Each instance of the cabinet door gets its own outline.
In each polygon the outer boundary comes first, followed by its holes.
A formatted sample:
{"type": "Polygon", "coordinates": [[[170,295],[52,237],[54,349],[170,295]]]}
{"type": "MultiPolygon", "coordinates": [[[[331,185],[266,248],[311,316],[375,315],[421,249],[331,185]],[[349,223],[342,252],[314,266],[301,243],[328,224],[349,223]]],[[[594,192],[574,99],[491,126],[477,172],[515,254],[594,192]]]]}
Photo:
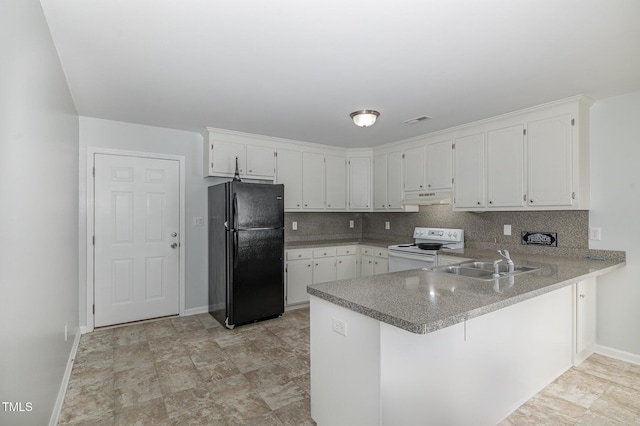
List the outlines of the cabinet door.
{"type": "Polygon", "coordinates": [[[309,300],[309,296],[306,290],[307,286],[313,284],[313,277],[312,260],[310,259],[305,260],[289,261],[286,265],[286,283],[287,305],[308,302],[309,300]]]}
{"type": "Polygon", "coordinates": [[[371,206],[371,158],[367,157],[352,157],[349,161],[349,207],[353,210],[368,210],[371,206]]]}
{"type": "Polygon", "coordinates": [[[404,184],[404,190],[407,191],[423,190],[425,183],[425,149],[423,145],[419,147],[411,148],[404,150],[404,171],[405,175],[404,184]]]}
{"type": "Polygon", "coordinates": [[[362,255],[361,257],[361,261],[360,276],[362,277],[374,275],[375,257],[366,255],[362,255]]]}
{"type": "Polygon", "coordinates": [[[387,154],[387,207],[390,209],[398,209],[402,208],[402,194],[403,190],[402,183],[402,153],[399,151],[387,154]]]}
{"type": "Polygon", "coordinates": [[[282,149],[277,150],[277,183],[284,184],[284,206],[285,210],[293,210],[300,209],[302,205],[302,171],[301,152],[297,151],[282,149]]]}
{"type": "Polygon", "coordinates": [[[373,271],[375,275],[379,274],[383,274],[388,272],[388,259],[376,257],[374,261],[374,271],[373,271]]]}
{"type": "Polygon", "coordinates": [[[336,261],[335,257],[330,257],[326,258],[313,259],[313,283],[315,284],[324,282],[335,281],[336,279],[336,261]]]}
{"type": "Polygon", "coordinates": [[[427,189],[436,190],[452,189],[452,140],[447,140],[426,145],[426,183],[427,189]]]}
{"type": "Polygon", "coordinates": [[[357,256],[353,255],[348,256],[338,256],[336,259],[336,277],[338,280],[356,278],[357,276],[357,256]]]}
{"type": "Polygon", "coordinates": [[[387,165],[387,155],[385,154],[374,156],[373,163],[373,174],[374,178],[373,187],[373,205],[375,210],[386,210],[387,206],[387,186],[388,182],[387,165]]]}
{"type": "Polygon", "coordinates": [[[267,178],[273,178],[275,175],[275,148],[266,146],[246,145],[246,177],[267,178]]]}
{"type": "Polygon", "coordinates": [[[346,157],[340,156],[328,155],[325,156],[326,178],[326,207],[329,209],[335,209],[342,210],[346,209],[347,180],[346,177],[346,157]]]}
{"type": "Polygon", "coordinates": [[[595,344],[596,334],[596,279],[590,279],[576,284],[576,353],[583,356],[580,358],[585,358],[592,352],[595,344]]]}
{"type": "Polygon", "coordinates": [[[455,140],[454,162],[455,168],[454,195],[454,204],[456,208],[480,208],[485,207],[485,148],[484,133],[459,138],[455,140]]]}
{"type": "Polygon", "coordinates": [[[558,116],[527,123],[528,200],[528,206],[572,206],[572,114],[564,114],[558,116]]]}
{"type": "Polygon", "coordinates": [[[525,205],[524,173],[524,125],[517,125],[487,132],[487,195],[488,207],[521,207],[525,205]]]}
{"type": "Polygon", "coordinates": [[[233,176],[235,172],[236,162],[236,157],[238,160],[239,174],[244,175],[245,155],[245,145],[243,144],[220,141],[213,141],[213,152],[212,165],[213,171],[216,175],[233,176]]]}
{"type": "Polygon", "coordinates": [[[318,153],[302,152],[302,187],[303,209],[324,209],[325,180],[324,167],[324,155],[318,153]]]}

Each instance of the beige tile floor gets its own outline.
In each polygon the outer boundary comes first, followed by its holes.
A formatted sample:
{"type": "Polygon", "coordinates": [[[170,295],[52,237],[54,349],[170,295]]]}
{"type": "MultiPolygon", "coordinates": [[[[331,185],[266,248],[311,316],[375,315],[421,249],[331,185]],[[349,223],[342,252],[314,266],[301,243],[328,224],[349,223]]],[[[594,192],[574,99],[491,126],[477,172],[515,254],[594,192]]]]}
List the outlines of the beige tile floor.
{"type": "MultiPolygon", "coordinates": [[[[160,320],[97,331],[82,336],[60,418],[60,425],[135,425],[314,425],[310,415],[309,344],[309,309],[286,312],[282,318],[226,330],[207,314],[160,320]]],[[[579,366],[572,368],[509,416],[501,425],[640,425],[640,366],[626,363],[599,355],[594,355],[579,366]]]]}

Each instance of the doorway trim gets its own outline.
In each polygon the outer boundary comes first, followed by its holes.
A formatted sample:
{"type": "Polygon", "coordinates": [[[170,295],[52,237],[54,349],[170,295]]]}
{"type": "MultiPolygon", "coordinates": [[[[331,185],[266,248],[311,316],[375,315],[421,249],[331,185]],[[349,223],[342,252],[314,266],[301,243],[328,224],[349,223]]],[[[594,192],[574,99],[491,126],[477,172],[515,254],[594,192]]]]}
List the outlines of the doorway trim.
{"type": "Polygon", "coordinates": [[[94,155],[99,154],[167,160],[179,161],[179,226],[180,232],[179,245],[181,249],[179,255],[179,272],[178,276],[179,294],[178,299],[179,316],[185,316],[185,261],[186,213],[185,205],[186,181],[186,174],[185,170],[186,162],[184,156],[171,155],[146,152],[132,151],[94,147],[87,147],[86,168],[86,237],[85,241],[86,249],[86,329],[82,332],[92,332],[95,327],[95,318],[93,313],[95,280],[94,271],[94,252],[93,239],[95,223],[94,205],[95,201],[95,194],[93,170],[94,164],[94,155]]]}

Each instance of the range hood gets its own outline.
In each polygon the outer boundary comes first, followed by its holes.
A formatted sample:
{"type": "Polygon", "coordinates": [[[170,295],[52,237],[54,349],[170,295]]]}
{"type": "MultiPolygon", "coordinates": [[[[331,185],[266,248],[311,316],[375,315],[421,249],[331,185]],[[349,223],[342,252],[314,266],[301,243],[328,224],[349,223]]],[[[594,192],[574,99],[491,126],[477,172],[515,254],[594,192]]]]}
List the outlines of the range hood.
{"type": "Polygon", "coordinates": [[[422,205],[451,204],[452,200],[452,191],[426,191],[424,192],[409,192],[405,193],[405,198],[402,204],[409,205],[422,205]]]}

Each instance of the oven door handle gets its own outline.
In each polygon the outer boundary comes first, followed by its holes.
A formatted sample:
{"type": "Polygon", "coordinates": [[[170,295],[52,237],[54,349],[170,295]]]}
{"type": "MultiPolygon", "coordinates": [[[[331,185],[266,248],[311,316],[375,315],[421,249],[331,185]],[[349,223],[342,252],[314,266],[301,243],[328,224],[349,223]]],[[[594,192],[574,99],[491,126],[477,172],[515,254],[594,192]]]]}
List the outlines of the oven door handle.
{"type": "Polygon", "coordinates": [[[426,262],[435,263],[437,255],[433,254],[433,255],[429,254],[421,255],[415,255],[407,253],[400,253],[389,250],[387,255],[391,258],[392,257],[407,259],[422,261],[426,262]]]}

